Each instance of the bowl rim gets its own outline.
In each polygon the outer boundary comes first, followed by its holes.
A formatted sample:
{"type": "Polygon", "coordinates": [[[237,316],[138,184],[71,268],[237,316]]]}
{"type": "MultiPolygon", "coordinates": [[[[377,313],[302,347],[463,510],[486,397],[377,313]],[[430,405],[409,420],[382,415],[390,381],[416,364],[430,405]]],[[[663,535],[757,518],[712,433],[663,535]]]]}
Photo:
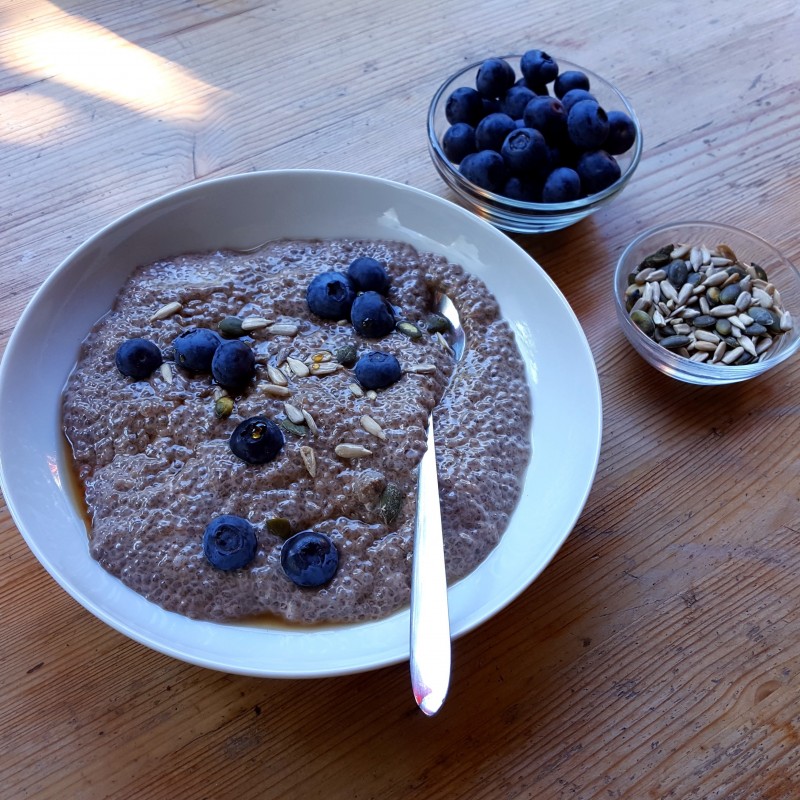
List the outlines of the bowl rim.
{"type": "Polygon", "coordinates": [[[715,363],[694,362],[661,346],[638,328],[631,320],[621,295],[630,270],[626,265],[631,254],[647,239],[660,233],[683,228],[705,229],[726,232],[751,239],[756,246],[766,249],[794,275],[796,291],[800,291],[800,271],[786,255],[773,244],[751,230],[722,222],[683,219],[673,222],[662,223],[645,229],[629,242],[618,258],[613,277],[614,299],[618,317],[624,333],[634,347],[646,361],[659,370],[662,365],[671,376],[680,379],[690,376],[707,385],[735,383],[755,377],[788,359],[800,349],[800,333],[793,327],[794,337],[789,343],[772,352],[760,361],[738,366],[715,363]],[[641,345],[641,349],[634,344],[634,340],[641,345]]]}
{"type": "MultiPolygon", "coordinates": [[[[508,211],[524,214],[541,213],[551,216],[586,210],[602,203],[616,194],[624,188],[640,163],[643,151],[643,132],[636,113],[627,97],[612,83],[595,72],[571,61],[555,56],[557,63],[582,71],[593,81],[597,81],[615,94],[634,123],[636,135],[633,147],[623,155],[630,153],[630,162],[615,182],[601,191],[573,201],[557,203],[539,203],[519,200],[501,195],[482,188],[465,178],[446,156],[435,132],[436,113],[443,96],[453,83],[467,73],[478,68],[486,59],[482,59],[466,66],[449,76],[437,89],[429,105],[427,119],[428,147],[437,169],[444,170],[453,180],[448,182],[454,189],[468,193],[479,202],[489,203],[503,207],[508,211]]],[[[511,54],[496,57],[505,60],[521,60],[521,54],[511,54]]]]}

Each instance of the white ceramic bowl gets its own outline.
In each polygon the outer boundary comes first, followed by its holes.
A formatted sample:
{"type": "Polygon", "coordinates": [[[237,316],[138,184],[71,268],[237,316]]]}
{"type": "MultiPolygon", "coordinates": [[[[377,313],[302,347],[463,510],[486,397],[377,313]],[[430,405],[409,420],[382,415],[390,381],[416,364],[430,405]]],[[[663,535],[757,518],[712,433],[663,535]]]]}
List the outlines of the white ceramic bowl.
{"type": "Polygon", "coordinates": [[[378,622],[303,629],[242,622],[223,624],[189,619],[150,603],[103,570],[89,555],[85,527],[67,479],[70,469],[60,427],[60,395],[81,343],[92,324],[105,313],[126,278],[135,266],[184,252],[253,247],[274,238],[349,237],[399,240],[457,261],[481,277],[495,294],[515,332],[527,369],[533,404],[532,458],[520,504],[500,544],[474,572],[449,589],[452,633],[457,637],[487,620],[523,591],[548,563],[568,535],[584,505],[595,475],[601,435],[601,404],[596,369],[585,336],[566,301],[546,274],[525,252],[490,225],[445,200],[401,184],[355,174],[292,170],[239,175],[193,185],[144,205],[100,231],[65,260],[37,292],[16,327],[0,367],[0,418],[15,421],[0,427],[0,485],[17,526],[38,559],[63,588],[97,617],[138,642],[190,663],[235,673],[275,677],[312,677],[356,672],[409,658],[409,615],[407,609],[378,622]]]}

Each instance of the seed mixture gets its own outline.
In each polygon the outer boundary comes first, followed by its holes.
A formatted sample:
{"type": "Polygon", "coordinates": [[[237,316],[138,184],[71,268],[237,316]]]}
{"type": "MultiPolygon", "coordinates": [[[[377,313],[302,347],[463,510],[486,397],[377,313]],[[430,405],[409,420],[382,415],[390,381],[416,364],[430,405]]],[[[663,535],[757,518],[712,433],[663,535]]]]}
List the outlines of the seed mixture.
{"type": "Polygon", "coordinates": [[[644,259],[635,272],[630,275],[625,300],[630,319],[648,336],[665,348],[693,361],[736,366],[749,364],[762,359],[793,324],[790,313],[783,308],[779,290],[771,283],[765,269],[754,263],[744,263],[725,243],[711,249],[704,245],[668,244],[644,259]]]}
{"type": "Polygon", "coordinates": [[[250,255],[227,252],[181,256],[139,268],[122,289],[112,310],[89,332],[63,395],[63,421],[91,517],[90,552],[101,565],[134,590],[167,609],[198,618],[221,620],[268,614],[296,622],[349,621],[383,618],[409,602],[417,467],[424,449],[428,414],[435,408],[437,455],[448,577],[452,582],[473,570],[497,544],[519,499],[530,452],[531,403],[523,363],[510,328],[485,284],[456,264],[401,243],[344,240],[277,241],[250,255]],[[388,300],[402,311],[402,324],[379,343],[399,360],[404,374],[393,386],[378,390],[362,388],[353,369],[357,357],[376,346],[345,322],[314,318],[305,303],[306,286],[320,272],[345,269],[355,256],[370,256],[384,261],[392,280],[388,300]],[[191,327],[210,328],[249,344],[255,355],[256,379],[241,392],[228,391],[207,375],[189,373],[173,358],[172,342],[191,327]],[[339,551],[339,570],[326,586],[310,589],[295,585],[280,569],[281,549],[286,538],[306,529],[327,535],[339,551]],[[227,571],[213,567],[203,555],[203,530],[212,518],[231,514],[247,519],[259,535],[255,556],[249,567],[227,571]],[[240,423],[255,416],[267,417],[279,426],[286,441],[277,458],[265,464],[246,463],[232,453],[228,438],[240,423]],[[131,337],[144,337],[156,343],[165,360],[146,380],[126,379],[115,367],[115,350],[131,337]],[[457,367],[444,330],[432,315],[435,290],[448,294],[459,310],[469,345],[457,367]]]}

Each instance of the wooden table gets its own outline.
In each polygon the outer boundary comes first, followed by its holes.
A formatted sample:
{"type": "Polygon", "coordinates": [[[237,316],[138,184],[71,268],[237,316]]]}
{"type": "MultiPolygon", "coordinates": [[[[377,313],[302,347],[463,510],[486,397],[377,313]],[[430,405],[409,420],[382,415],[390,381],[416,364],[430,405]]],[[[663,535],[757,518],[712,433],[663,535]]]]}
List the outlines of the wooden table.
{"type": "Polygon", "coordinates": [[[800,359],[791,360],[760,380],[716,390],[679,384],[652,370],[630,349],[614,321],[610,284],[613,265],[624,245],[645,226],[681,218],[722,220],[757,231],[800,264],[800,151],[797,132],[800,115],[800,14],[796,0],[707,2],[612,0],[401,3],[396,0],[164,2],[4,0],[0,3],[0,232],[0,349],[39,283],[86,237],[141,202],[199,179],[253,170],[300,167],[357,171],[394,179],[452,198],[427,159],[424,124],[427,103],[441,79],[458,64],[539,45],[613,79],[633,101],[645,131],[645,156],[622,197],[589,220],[559,233],[515,238],[553,277],[580,317],[596,359],[604,398],[604,442],[592,494],[570,538],[540,578],[513,605],[455,644],[451,695],[439,716],[427,719],[414,707],[406,664],[343,678],[307,681],[250,679],[190,667],[126,639],[79,607],[40,567],[1,505],[0,797],[7,798],[567,798],[795,798],[800,724],[800,359]]]}

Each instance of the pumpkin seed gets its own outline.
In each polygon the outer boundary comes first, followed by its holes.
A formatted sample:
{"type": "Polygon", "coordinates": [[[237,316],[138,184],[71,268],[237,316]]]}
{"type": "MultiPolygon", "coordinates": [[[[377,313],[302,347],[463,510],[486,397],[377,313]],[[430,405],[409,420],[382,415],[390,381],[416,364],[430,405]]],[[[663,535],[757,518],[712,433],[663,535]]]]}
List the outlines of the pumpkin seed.
{"type": "Polygon", "coordinates": [[[279,426],[288,432],[301,437],[307,435],[307,428],[294,423],[288,418],[283,418],[278,421],[279,426]]]}
{"type": "Polygon", "coordinates": [[[414,324],[406,320],[401,320],[396,325],[397,330],[404,335],[413,340],[417,340],[422,338],[423,334],[422,330],[414,324]]]}
{"type": "Polygon", "coordinates": [[[267,521],[266,525],[268,532],[272,535],[282,539],[288,539],[292,534],[292,529],[291,524],[287,518],[272,518],[267,521]]]}
{"type": "Polygon", "coordinates": [[[401,511],[405,496],[404,492],[395,484],[388,482],[379,499],[379,508],[381,516],[388,527],[393,524],[401,511]]]}
{"type": "Polygon", "coordinates": [[[334,355],[337,362],[348,368],[353,366],[356,362],[358,357],[357,350],[355,346],[351,344],[340,347],[336,350],[334,355]]]}
{"type": "Polygon", "coordinates": [[[226,317],[218,323],[218,329],[223,336],[227,338],[238,338],[242,336],[244,332],[242,326],[242,319],[235,316],[226,317]]]}
{"type": "Polygon", "coordinates": [[[234,408],[234,401],[230,396],[226,395],[217,398],[214,405],[214,412],[217,418],[222,419],[228,418],[231,414],[234,408]]]}

